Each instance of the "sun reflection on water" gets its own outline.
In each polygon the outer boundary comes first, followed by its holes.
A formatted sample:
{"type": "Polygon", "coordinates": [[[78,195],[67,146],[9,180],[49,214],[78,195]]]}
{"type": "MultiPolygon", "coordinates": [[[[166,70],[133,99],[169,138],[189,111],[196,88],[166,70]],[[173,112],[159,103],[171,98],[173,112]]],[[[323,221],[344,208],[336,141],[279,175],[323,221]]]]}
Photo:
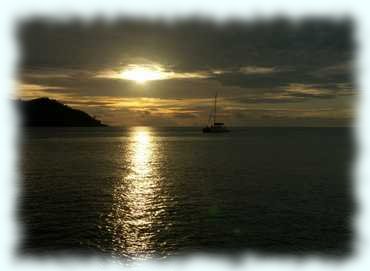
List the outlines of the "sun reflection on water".
{"type": "Polygon", "coordinates": [[[155,252],[157,228],[161,224],[160,215],[163,209],[159,208],[157,198],[161,195],[160,176],[156,167],[158,160],[157,146],[153,139],[151,128],[143,127],[137,127],[132,130],[129,137],[129,141],[124,158],[124,162],[127,163],[127,170],[121,182],[117,186],[114,191],[113,198],[112,230],[113,238],[113,249],[116,254],[132,257],[145,257],[153,255],[155,252]]]}

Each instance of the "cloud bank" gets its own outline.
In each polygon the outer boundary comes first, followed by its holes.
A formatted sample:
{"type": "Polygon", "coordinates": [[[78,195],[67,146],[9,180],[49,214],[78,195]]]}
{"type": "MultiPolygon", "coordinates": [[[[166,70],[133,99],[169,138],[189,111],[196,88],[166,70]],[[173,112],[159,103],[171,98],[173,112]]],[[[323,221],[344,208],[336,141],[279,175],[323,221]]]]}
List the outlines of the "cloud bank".
{"type": "Polygon", "coordinates": [[[273,126],[277,125],[296,126],[336,126],[348,125],[352,117],[352,103],[355,92],[352,64],[353,55],[352,24],[345,20],[340,21],[306,20],[296,24],[280,19],[269,21],[216,23],[204,20],[189,19],[170,24],[160,21],[128,20],[110,22],[98,21],[88,24],[79,21],[57,22],[34,20],[23,23],[18,32],[23,53],[19,79],[19,97],[27,99],[42,96],[52,97],[92,114],[112,125],[144,125],[151,124],[163,126],[184,125],[200,125],[205,124],[214,93],[218,91],[220,98],[220,116],[231,125],[273,126]],[[123,70],[133,65],[157,66],[165,76],[160,80],[154,80],[141,85],[119,76],[123,70]]]}

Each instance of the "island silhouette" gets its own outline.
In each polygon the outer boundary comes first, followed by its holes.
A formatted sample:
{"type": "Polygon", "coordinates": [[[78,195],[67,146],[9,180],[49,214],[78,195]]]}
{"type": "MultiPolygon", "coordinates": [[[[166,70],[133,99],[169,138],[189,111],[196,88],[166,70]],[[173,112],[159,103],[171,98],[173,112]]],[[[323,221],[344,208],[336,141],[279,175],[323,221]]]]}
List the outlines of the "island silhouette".
{"type": "Polygon", "coordinates": [[[99,120],[80,110],[72,108],[56,100],[44,97],[28,100],[16,100],[16,104],[21,118],[21,122],[23,126],[32,127],[104,127],[108,125],[105,125],[99,120]]]}

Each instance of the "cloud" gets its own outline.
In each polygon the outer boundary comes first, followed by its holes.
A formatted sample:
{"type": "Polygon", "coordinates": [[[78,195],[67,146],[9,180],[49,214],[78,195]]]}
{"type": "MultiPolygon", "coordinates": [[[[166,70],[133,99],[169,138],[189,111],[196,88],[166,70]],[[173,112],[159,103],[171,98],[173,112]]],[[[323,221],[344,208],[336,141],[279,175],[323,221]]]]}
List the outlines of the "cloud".
{"type": "Polygon", "coordinates": [[[316,19],[295,24],[287,21],[271,21],[250,23],[232,22],[222,25],[202,20],[186,20],[171,24],[158,21],[120,20],[110,23],[101,21],[87,25],[82,22],[73,21],[61,23],[49,21],[32,21],[24,24],[19,31],[19,36],[23,50],[23,66],[39,67],[80,68],[99,69],[123,66],[140,61],[145,62],[160,63],[166,67],[179,72],[191,72],[201,70],[219,69],[221,70],[239,68],[247,66],[282,67],[308,66],[323,67],[331,66],[348,61],[352,58],[351,22],[345,21],[333,22],[316,19]]]}

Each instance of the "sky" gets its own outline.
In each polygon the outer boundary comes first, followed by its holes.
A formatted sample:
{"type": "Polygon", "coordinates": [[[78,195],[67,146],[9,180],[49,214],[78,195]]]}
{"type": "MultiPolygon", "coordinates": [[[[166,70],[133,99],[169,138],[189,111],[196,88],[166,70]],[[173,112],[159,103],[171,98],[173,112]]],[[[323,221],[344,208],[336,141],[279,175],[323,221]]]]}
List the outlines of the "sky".
{"type": "Polygon", "coordinates": [[[229,126],[348,126],[352,123],[356,92],[353,80],[354,45],[352,40],[353,26],[349,20],[328,21],[316,18],[295,22],[279,19],[262,21],[233,21],[218,23],[198,18],[189,18],[170,23],[158,20],[132,19],[122,19],[109,21],[99,20],[88,22],[76,20],[64,21],[32,20],[23,22],[18,32],[21,55],[19,70],[17,97],[25,100],[41,97],[56,99],[74,108],[80,109],[112,126],[206,126],[215,94],[218,93],[217,119],[229,126]]]}

